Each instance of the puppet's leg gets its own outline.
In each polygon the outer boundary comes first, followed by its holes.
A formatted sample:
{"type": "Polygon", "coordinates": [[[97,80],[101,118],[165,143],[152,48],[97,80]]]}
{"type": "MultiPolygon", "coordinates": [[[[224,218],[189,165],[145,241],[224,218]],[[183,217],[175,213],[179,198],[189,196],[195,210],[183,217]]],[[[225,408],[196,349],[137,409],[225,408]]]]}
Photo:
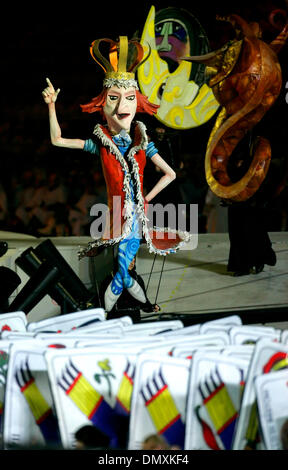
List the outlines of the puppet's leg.
{"type": "Polygon", "coordinates": [[[135,257],[138,251],[140,244],[140,238],[130,238],[123,242],[119,247],[118,257],[119,267],[119,272],[123,280],[123,285],[134,298],[142,303],[146,303],[146,298],[145,294],[143,290],[137,281],[130,276],[129,271],[129,266],[135,257]]]}
{"type": "Polygon", "coordinates": [[[146,297],[143,290],[136,280],[131,277],[129,273],[129,266],[136,255],[140,245],[140,240],[137,238],[128,238],[120,242],[118,252],[118,270],[113,279],[106,290],[104,299],[105,305],[105,309],[108,313],[113,307],[123,291],[123,288],[127,288],[128,292],[135,298],[142,303],[146,303],[146,297]]]}
{"type": "Polygon", "coordinates": [[[105,309],[108,313],[112,309],[122,292],[123,288],[127,288],[128,292],[137,300],[143,303],[146,303],[146,297],[143,290],[136,280],[131,277],[129,273],[129,266],[135,257],[138,251],[140,245],[139,228],[137,221],[137,219],[133,225],[133,229],[129,236],[119,243],[118,254],[118,270],[113,279],[106,290],[104,299],[105,305],[105,309]]]}
{"type": "Polygon", "coordinates": [[[121,294],[123,290],[123,281],[118,271],[108,286],[105,292],[104,299],[104,304],[106,312],[110,312],[114,306],[121,294]]]}

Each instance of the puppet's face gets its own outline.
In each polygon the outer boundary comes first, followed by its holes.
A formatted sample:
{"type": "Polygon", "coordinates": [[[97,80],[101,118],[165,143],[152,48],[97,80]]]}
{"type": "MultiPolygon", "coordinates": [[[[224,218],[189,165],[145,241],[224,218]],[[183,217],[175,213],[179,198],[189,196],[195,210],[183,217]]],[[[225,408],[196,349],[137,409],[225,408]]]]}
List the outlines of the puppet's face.
{"type": "Polygon", "coordinates": [[[134,87],[124,88],[125,87],[118,88],[117,86],[113,86],[107,90],[107,95],[106,102],[103,109],[108,125],[110,131],[118,133],[123,129],[126,131],[130,130],[131,123],[136,113],[137,103],[136,94],[136,90],[134,87]]]}

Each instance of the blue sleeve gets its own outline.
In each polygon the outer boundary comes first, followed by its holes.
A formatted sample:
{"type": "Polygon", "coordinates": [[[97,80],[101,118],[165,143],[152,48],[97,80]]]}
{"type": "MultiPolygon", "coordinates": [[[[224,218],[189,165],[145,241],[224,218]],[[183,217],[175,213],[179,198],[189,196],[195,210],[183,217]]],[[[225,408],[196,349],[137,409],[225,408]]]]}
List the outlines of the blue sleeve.
{"type": "Polygon", "coordinates": [[[154,142],[150,141],[147,146],[146,151],[146,157],[148,158],[152,158],[157,152],[158,154],[158,150],[155,146],[154,142]]]}
{"type": "Polygon", "coordinates": [[[91,139],[86,139],[85,142],[83,150],[85,151],[96,155],[99,156],[99,148],[96,142],[95,142],[91,139]]]}

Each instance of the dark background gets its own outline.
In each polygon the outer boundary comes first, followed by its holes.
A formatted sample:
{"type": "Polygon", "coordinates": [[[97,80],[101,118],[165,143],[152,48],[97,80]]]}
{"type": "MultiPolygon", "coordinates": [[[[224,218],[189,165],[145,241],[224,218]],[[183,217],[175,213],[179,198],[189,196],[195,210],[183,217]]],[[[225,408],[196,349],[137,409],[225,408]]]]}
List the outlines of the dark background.
{"type": "MultiPolygon", "coordinates": [[[[154,2],[138,1],[88,2],[84,1],[64,2],[48,2],[9,4],[5,6],[0,32],[1,42],[1,91],[0,95],[1,107],[0,130],[0,172],[2,185],[9,185],[9,177],[16,174],[20,178],[25,168],[41,166],[64,175],[72,168],[82,173],[93,171],[90,158],[82,152],[59,149],[50,146],[47,108],[40,93],[46,85],[45,77],[49,77],[54,85],[61,90],[57,103],[58,116],[64,137],[76,137],[84,139],[90,136],[98,118],[95,114],[89,115],[81,112],[80,105],[88,102],[102,90],[103,72],[92,59],[89,52],[89,46],[94,39],[105,37],[116,39],[120,35],[131,37],[138,31],[140,36],[151,5],[155,5],[156,11],[171,6],[188,9],[199,20],[206,32],[212,49],[222,46],[232,33],[227,24],[216,21],[216,14],[223,15],[236,12],[247,20],[259,21],[263,29],[263,39],[268,42],[277,35],[278,31],[272,28],[268,21],[269,13],[273,8],[282,8],[288,11],[285,0],[217,2],[191,1],[163,1],[155,0],[154,2]]],[[[276,105],[263,125],[268,138],[272,140],[276,155],[282,158],[287,157],[287,141],[288,105],[285,100],[288,64],[287,44],[279,55],[283,73],[283,83],[282,92],[276,105]]],[[[193,151],[203,153],[203,172],[205,151],[208,137],[214,122],[213,117],[207,124],[181,133],[184,151],[191,151],[191,171],[193,171],[193,151]]]]}

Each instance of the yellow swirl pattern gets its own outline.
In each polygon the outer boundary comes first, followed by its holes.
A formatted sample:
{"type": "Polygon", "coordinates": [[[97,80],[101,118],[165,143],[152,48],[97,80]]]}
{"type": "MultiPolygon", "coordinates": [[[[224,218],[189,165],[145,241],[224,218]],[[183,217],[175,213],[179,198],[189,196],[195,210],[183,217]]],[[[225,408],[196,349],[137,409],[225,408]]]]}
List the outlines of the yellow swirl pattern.
{"type": "Polygon", "coordinates": [[[176,70],[170,74],[166,61],[162,60],[157,51],[155,37],[155,7],[152,5],[143,29],[141,42],[146,54],[150,45],[151,49],[151,55],[146,62],[138,68],[138,82],[142,93],[148,97],[149,101],[160,106],[156,116],[162,123],[169,127],[177,129],[186,129],[197,127],[206,122],[213,116],[219,106],[210,87],[205,84],[200,87],[193,81],[189,81],[192,65],[190,62],[182,61],[176,70]]]}

